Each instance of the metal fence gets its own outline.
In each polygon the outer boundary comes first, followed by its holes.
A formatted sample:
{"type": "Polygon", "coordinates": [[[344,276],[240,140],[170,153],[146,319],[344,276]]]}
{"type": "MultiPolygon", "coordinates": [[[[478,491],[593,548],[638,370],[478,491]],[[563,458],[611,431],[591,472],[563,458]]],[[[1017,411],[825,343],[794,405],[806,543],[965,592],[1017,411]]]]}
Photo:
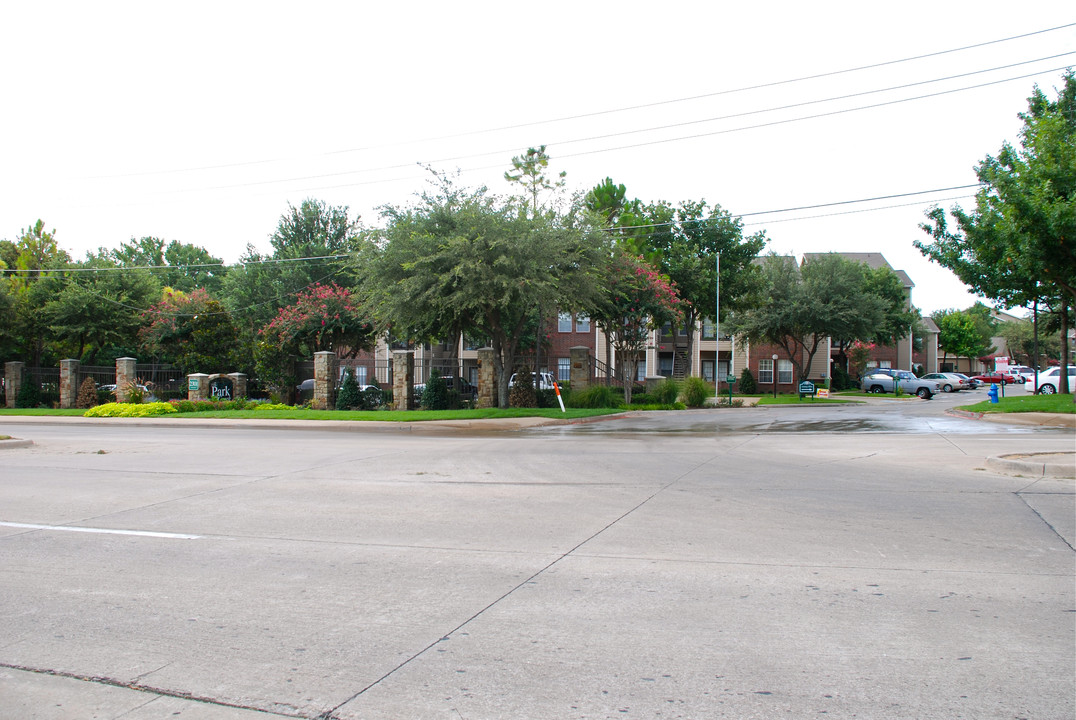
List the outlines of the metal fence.
{"type": "Polygon", "coordinates": [[[136,364],[135,372],[137,385],[144,385],[151,394],[161,401],[186,398],[188,390],[186,373],[180,368],[171,365],[155,364],[136,364]]]}

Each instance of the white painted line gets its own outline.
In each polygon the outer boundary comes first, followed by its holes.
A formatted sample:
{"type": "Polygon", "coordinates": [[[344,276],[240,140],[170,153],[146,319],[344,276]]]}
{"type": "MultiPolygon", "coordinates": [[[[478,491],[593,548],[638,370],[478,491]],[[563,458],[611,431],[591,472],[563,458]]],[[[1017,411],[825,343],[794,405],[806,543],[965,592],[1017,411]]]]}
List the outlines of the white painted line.
{"type": "Polygon", "coordinates": [[[0,526],[25,529],[46,530],[121,535],[174,539],[199,539],[202,536],[172,533],[113,529],[70,526],[61,526],[6,522],[0,521],[0,526]]]}

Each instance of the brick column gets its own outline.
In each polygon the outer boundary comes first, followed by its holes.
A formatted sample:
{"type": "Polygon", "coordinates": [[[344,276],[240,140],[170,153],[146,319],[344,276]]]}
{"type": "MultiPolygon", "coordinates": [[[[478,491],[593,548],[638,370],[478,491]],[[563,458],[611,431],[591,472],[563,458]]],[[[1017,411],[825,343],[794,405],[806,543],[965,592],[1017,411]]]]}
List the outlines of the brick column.
{"type": "Polygon", "coordinates": [[[117,402],[123,403],[128,401],[128,389],[136,383],[136,358],[125,357],[116,359],[116,389],[115,393],[117,402]]]}
{"type": "Polygon", "coordinates": [[[494,362],[494,352],[491,348],[487,347],[477,350],[478,374],[478,382],[476,408],[488,408],[497,407],[498,392],[494,362]]]}
{"type": "Polygon", "coordinates": [[[9,408],[15,408],[18,393],[23,383],[25,364],[22,362],[14,361],[5,363],[5,372],[6,406],[9,408]]]}
{"type": "Polygon", "coordinates": [[[315,352],[314,361],[315,365],[314,392],[312,408],[316,410],[328,410],[335,409],[336,355],[330,351],[315,352]]]}
{"type": "Polygon", "coordinates": [[[413,387],[414,373],[414,350],[397,350],[392,353],[393,383],[393,410],[414,410],[414,391],[413,387]]]}
{"type": "Polygon", "coordinates": [[[79,386],[80,361],[76,359],[66,359],[61,361],[60,366],[60,407],[66,409],[71,409],[77,407],[77,398],[79,386]]]}
{"type": "Polygon", "coordinates": [[[590,378],[590,349],[585,346],[576,346],[569,349],[570,355],[570,386],[572,390],[583,389],[589,386],[590,378]]]}
{"type": "Polygon", "coordinates": [[[231,379],[233,383],[233,399],[247,398],[247,375],[243,373],[230,373],[227,377],[231,379]]]}
{"type": "Polygon", "coordinates": [[[209,378],[208,374],[200,373],[188,374],[188,400],[195,401],[207,399],[209,390],[209,378]]]}

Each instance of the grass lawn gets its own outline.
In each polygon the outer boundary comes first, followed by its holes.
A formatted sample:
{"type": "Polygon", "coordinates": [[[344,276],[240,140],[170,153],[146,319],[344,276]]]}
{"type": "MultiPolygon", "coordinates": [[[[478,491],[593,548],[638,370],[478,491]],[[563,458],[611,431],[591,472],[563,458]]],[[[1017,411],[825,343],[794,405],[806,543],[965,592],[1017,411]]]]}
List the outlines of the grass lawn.
{"type": "MultiPolygon", "coordinates": [[[[206,411],[155,416],[177,420],[207,418],[234,419],[321,420],[404,422],[417,422],[435,420],[472,420],[500,418],[542,417],[558,419],[576,419],[611,414],[625,411],[621,409],[569,409],[563,413],[558,409],[513,408],[505,409],[485,409],[445,411],[324,411],[301,409],[279,410],[206,411]]],[[[82,416],[85,410],[37,409],[0,409],[0,416],[82,416]]]]}
{"type": "Polygon", "coordinates": [[[1017,396],[1002,398],[995,404],[985,401],[966,406],[960,406],[960,409],[973,412],[996,412],[1005,413],[1036,412],[1070,414],[1076,413],[1076,404],[1074,404],[1072,395],[1054,394],[1049,395],[1017,396]]]}

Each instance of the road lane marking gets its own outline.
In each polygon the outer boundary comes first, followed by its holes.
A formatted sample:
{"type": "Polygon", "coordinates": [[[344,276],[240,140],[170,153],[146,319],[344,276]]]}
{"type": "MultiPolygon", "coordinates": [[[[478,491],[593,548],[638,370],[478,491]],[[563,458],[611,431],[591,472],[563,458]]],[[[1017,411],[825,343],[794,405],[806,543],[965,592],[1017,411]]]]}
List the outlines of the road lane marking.
{"type": "Polygon", "coordinates": [[[46,530],[89,533],[108,534],[174,539],[200,539],[202,536],[184,534],[161,532],[126,530],[102,528],[96,528],[72,526],[63,526],[6,522],[0,521],[0,526],[23,529],[46,530]]]}

